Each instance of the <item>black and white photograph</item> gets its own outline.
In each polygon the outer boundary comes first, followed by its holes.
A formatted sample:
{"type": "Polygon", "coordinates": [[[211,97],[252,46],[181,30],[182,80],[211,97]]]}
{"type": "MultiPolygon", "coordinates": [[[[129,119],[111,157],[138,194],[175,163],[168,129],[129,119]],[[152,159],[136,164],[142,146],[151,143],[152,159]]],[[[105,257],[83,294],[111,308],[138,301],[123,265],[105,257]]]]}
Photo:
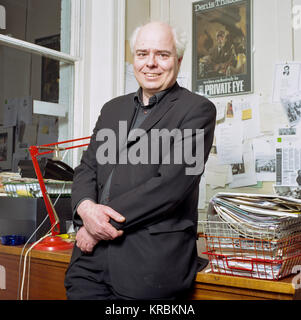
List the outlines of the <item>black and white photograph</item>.
{"type": "Polygon", "coordinates": [[[279,128],[278,131],[278,135],[281,136],[286,135],[284,136],[289,135],[296,135],[297,130],[295,129],[297,128],[291,127],[287,128],[279,128]]]}
{"type": "Polygon", "coordinates": [[[296,93],[289,96],[283,97],[281,100],[282,105],[284,109],[290,125],[293,126],[298,125],[301,119],[301,91],[296,93]]]}
{"type": "Polygon", "coordinates": [[[275,173],[276,169],[276,160],[275,158],[263,157],[259,159],[257,158],[255,162],[255,167],[256,173],[275,173]]]}
{"type": "Polygon", "coordinates": [[[245,173],[245,168],[244,163],[238,163],[236,164],[232,164],[231,166],[232,170],[232,174],[234,175],[241,174],[245,173]]]}

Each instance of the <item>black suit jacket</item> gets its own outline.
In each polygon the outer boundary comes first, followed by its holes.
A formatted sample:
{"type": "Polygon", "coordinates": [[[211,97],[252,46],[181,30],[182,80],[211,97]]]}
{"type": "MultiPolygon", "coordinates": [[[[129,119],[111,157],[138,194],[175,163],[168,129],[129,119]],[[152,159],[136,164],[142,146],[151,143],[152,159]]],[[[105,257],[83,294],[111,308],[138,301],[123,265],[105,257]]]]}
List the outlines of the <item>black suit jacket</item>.
{"type": "MultiPolygon", "coordinates": [[[[103,187],[114,166],[110,192],[110,199],[107,205],[111,207],[127,219],[124,223],[111,222],[116,228],[124,230],[124,236],[109,242],[108,251],[108,262],[113,288],[119,293],[126,296],[140,299],[159,298],[167,297],[190,287],[195,277],[197,266],[196,236],[197,230],[197,210],[200,175],[185,175],[186,164],[173,164],[171,155],[171,164],[161,164],[163,154],[156,154],[160,160],[158,164],[110,164],[98,165],[96,158],[97,150],[103,142],[96,141],[97,133],[100,129],[107,128],[114,131],[118,137],[119,121],[126,121],[129,127],[135,111],[133,100],[134,93],[113,99],[104,105],[94,130],[90,144],[75,172],[72,194],[72,202],[74,210],[81,199],[90,198],[99,203],[103,187]]],[[[213,141],[216,113],[214,105],[205,98],[180,87],[176,84],[139,128],[146,130],[146,137],[150,143],[151,129],[199,129],[204,129],[204,157],[206,161],[213,141]]],[[[133,151],[137,148],[137,140],[126,144],[128,152],[133,151]]],[[[116,148],[124,142],[117,137],[116,148]]],[[[75,214],[75,223],[81,224],[79,217],[75,214]]]]}

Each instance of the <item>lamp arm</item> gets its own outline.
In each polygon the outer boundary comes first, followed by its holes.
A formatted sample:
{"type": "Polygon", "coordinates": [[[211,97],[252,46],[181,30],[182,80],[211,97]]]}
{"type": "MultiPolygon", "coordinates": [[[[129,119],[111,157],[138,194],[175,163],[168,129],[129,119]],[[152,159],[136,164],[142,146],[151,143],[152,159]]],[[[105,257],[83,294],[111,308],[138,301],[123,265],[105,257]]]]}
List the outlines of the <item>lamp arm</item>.
{"type": "Polygon", "coordinates": [[[46,188],[44,181],[37,158],[39,156],[51,153],[57,150],[67,150],[87,146],[90,144],[88,143],[63,148],[59,148],[58,145],[67,143],[76,142],[82,140],[90,139],[91,137],[87,137],[58,142],[47,144],[40,146],[29,146],[29,150],[34,167],[35,171],[42,193],[44,201],[51,224],[51,231],[53,236],[60,234],[60,224],[59,219],[46,188]],[[39,152],[40,149],[47,149],[51,151],[39,152]]]}
{"type": "Polygon", "coordinates": [[[36,158],[38,154],[38,148],[35,146],[30,146],[29,150],[32,160],[36,174],[42,193],[44,201],[51,224],[52,234],[54,236],[60,234],[60,225],[58,216],[48,194],[40,168],[37,158],[36,158]]]}

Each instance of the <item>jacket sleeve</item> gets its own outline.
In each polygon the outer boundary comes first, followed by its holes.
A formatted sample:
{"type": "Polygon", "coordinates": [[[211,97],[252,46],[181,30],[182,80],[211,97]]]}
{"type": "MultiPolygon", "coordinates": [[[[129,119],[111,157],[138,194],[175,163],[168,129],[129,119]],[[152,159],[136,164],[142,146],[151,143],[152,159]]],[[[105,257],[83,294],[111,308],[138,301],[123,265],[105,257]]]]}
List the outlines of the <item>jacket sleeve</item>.
{"type": "Polygon", "coordinates": [[[97,179],[97,161],[95,156],[97,147],[96,142],[96,135],[101,126],[101,116],[99,116],[91,138],[90,143],[86,151],[84,151],[81,161],[79,166],[75,168],[73,184],[72,185],[72,197],[71,201],[73,213],[73,221],[76,226],[81,226],[83,225],[82,221],[80,217],[77,213],[77,208],[80,203],[81,202],[86,199],[89,199],[97,203],[98,192],[97,179]]]}
{"type": "MultiPolygon", "coordinates": [[[[193,175],[186,175],[187,164],[174,164],[171,160],[170,164],[161,164],[157,175],[151,178],[144,183],[112,199],[107,205],[123,215],[127,220],[123,223],[119,223],[111,219],[111,224],[118,229],[126,230],[136,226],[143,226],[159,219],[164,219],[164,216],[169,214],[183,199],[188,192],[199,183],[199,179],[203,171],[193,175]]],[[[213,142],[216,114],[215,106],[209,101],[205,100],[202,104],[196,105],[186,115],[182,122],[180,129],[204,129],[204,165],[208,157],[213,142]]],[[[194,134],[192,137],[194,144],[196,141],[196,137],[194,134]]]]}

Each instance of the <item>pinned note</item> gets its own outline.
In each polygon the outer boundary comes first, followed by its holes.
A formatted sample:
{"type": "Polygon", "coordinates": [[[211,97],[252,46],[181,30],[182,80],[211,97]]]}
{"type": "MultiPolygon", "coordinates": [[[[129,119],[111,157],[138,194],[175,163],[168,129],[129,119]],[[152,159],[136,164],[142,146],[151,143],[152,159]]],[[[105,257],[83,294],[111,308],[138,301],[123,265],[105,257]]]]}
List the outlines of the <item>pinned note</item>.
{"type": "Polygon", "coordinates": [[[252,119],[252,109],[250,108],[248,109],[242,110],[242,120],[245,120],[252,119]]]}

